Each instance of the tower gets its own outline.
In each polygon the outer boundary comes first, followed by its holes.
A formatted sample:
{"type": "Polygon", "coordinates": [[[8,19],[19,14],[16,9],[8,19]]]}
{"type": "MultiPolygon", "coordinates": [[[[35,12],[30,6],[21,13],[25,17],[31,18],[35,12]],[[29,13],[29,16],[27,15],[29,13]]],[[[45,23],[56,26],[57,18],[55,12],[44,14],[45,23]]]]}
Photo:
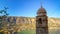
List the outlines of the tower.
{"type": "Polygon", "coordinates": [[[48,22],[47,17],[48,19],[46,11],[41,4],[41,8],[38,10],[36,18],[36,34],[48,34],[48,22]]]}

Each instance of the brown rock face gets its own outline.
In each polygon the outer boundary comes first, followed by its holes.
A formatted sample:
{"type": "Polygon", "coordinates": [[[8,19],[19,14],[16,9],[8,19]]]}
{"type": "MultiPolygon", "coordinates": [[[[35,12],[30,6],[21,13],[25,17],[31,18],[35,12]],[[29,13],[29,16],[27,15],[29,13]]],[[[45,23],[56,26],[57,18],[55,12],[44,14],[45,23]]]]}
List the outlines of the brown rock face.
{"type": "MultiPolygon", "coordinates": [[[[18,31],[24,30],[29,29],[27,30],[32,29],[36,29],[36,19],[33,17],[15,17],[11,16],[13,17],[9,17],[6,19],[7,23],[12,23],[10,24],[14,23],[18,26],[15,27],[18,27],[18,31]]],[[[48,25],[49,29],[59,29],[60,27],[60,18],[48,18],[48,25]]]]}
{"type": "MultiPolygon", "coordinates": [[[[31,24],[35,25],[36,23],[36,19],[34,17],[10,17],[9,21],[13,22],[14,24],[14,20],[13,19],[15,18],[16,22],[17,25],[24,24],[31,24]]],[[[49,29],[58,28],[60,28],[60,18],[48,18],[48,23],[49,29]]],[[[7,19],[8,19],[8,18],[7,17],[7,19]]],[[[8,20],[7,21],[8,23],[8,20]]]]}

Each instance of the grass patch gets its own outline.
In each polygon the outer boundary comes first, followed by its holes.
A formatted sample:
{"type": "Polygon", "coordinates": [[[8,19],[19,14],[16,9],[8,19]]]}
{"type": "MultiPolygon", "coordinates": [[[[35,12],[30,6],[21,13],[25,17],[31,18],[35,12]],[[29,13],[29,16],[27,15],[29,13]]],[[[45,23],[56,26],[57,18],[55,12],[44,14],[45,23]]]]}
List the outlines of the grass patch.
{"type": "Polygon", "coordinates": [[[24,30],[20,32],[17,33],[20,34],[36,34],[36,30],[24,30]]]}

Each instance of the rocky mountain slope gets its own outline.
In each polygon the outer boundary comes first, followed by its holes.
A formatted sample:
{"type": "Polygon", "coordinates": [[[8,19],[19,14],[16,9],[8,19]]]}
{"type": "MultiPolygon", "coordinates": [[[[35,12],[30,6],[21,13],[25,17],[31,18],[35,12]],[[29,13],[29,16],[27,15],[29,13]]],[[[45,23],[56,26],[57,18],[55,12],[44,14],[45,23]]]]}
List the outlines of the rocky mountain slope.
{"type": "Polygon", "coordinates": [[[60,29],[60,18],[48,18],[48,25],[50,29],[60,29]]]}
{"type": "MultiPolygon", "coordinates": [[[[30,29],[36,29],[36,19],[34,17],[9,17],[10,19],[9,20],[12,22],[13,21],[13,22],[16,22],[17,25],[17,27],[19,31],[28,29],[27,30],[30,30],[30,29]]],[[[60,18],[48,18],[48,27],[49,27],[49,29],[60,29],[60,18]]],[[[8,18],[7,18],[8,19],[8,18]]],[[[8,20],[7,21],[8,21],[8,20]]]]}
{"type": "MultiPolygon", "coordinates": [[[[18,18],[17,16],[16,23],[17,24],[21,26],[20,28],[22,27],[25,28],[29,28],[27,29],[31,28],[29,29],[35,29],[36,27],[36,19],[31,17],[20,17],[18,18]]],[[[60,18],[48,18],[48,25],[49,29],[60,29],[60,18]]]]}

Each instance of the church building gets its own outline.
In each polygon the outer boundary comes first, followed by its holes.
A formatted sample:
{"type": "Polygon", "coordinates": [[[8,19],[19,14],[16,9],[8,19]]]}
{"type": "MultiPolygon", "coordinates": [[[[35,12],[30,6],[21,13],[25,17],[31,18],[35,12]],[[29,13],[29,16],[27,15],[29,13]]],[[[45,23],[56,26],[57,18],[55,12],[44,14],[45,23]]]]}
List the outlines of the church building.
{"type": "Polygon", "coordinates": [[[42,5],[41,4],[41,8],[38,10],[36,18],[36,34],[48,34],[48,18],[47,20],[48,16],[47,18],[47,13],[45,9],[44,9],[42,5]]]}

